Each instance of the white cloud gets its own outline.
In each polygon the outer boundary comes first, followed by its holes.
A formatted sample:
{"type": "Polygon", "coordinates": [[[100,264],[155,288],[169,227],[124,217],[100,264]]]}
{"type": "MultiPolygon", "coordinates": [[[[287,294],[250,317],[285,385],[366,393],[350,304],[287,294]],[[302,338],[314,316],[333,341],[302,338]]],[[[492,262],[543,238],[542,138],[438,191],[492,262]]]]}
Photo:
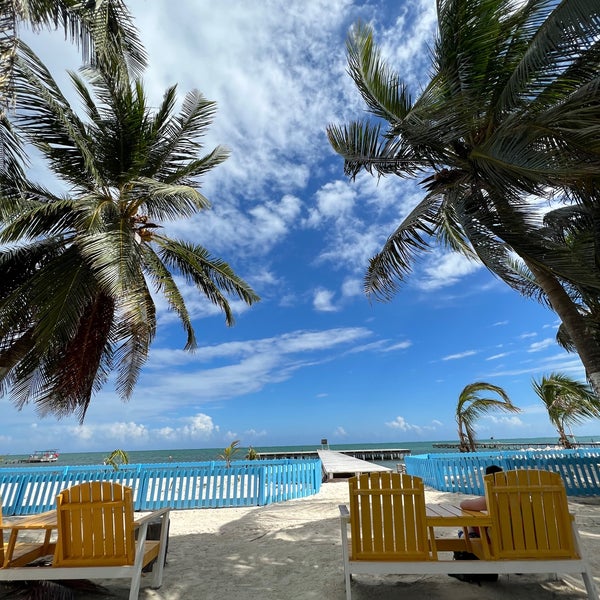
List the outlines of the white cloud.
{"type": "Polygon", "coordinates": [[[357,189],[350,186],[350,183],[338,180],[333,182],[327,183],[315,194],[316,206],[309,210],[309,216],[306,222],[307,226],[314,227],[319,226],[325,220],[345,220],[352,211],[357,195],[357,189]]]}
{"type": "Polygon", "coordinates": [[[504,353],[500,353],[486,358],[487,361],[496,360],[507,356],[511,353],[505,352],[504,353]]]}
{"type": "Polygon", "coordinates": [[[436,429],[442,424],[437,420],[433,420],[430,425],[421,426],[408,423],[405,418],[401,416],[397,416],[394,420],[390,422],[386,422],[385,425],[393,429],[398,429],[405,432],[412,431],[419,433],[426,431],[431,431],[436,429]]]}
{"type": "Polygon", "coordinates": [[[212,418],[205,414],[199,413],[194,416],[184,419],[185,423],[180,429],[182,435],[196,439],[206,439],[219,430],[219,427],[214,425],[212,418]]]}
{"type": "Polygon", "coordinates": [[[382,349],[383,352],[389,352],[399,350],[403,350],[408,348],[412,346],[412,342],[410,340],[406,340],[395,344],[393,344],[382,349]]]}
{"type": "MultiPolygon", "coordinates": [[[[164,411],[168,411],[170,404],[176,405],[181,397],[187,398],[189,403],[197,402],[204,403],[241,396],[261,390],[268,384],[285,381],[298,370],[322,362],[330,361],[351,349],[362,345],[362,341],[372,335],[367,328],[334,328],[320,331],[299,331],[287,333],[277,337],[247,340],[243,342],[233,342],[203,347],[193,354],[165,349],[154,349],[145,373],[136,390],[136,395],[157,403],[164,411]],[[179,365],[185,365],[187,370],[175,369],[179,365]]],[[[361,352],[369,352],[371,348],[362,348],[361,352]]]]}
{"type": "Polygon", "coordinates": [[[384,423],[389,427],[395,429],[399,429],[405,431],[413,430],[417,427],[410,424],[406,421],[404,417],[398,415],[393,421],[384,423]]]}
{"type": "Polygon", "coordinates": [[[470,351],[465,351],[461,353],[459,353],[448,355],[442,358],[441,360],[445,361],[452,360],[456,360],[460,359],[477,354],[477,352],[473,350],[468,350],[470,351]]]}
{"type": "Polygon", "coordinates": [[[333,304],[334,292],[324,289],[319,289],[314,292],[313,305],[315,309],[320,312],[334,312],[340,309],[337,307],[333,304]]]}
{"type": "Polygon", "coordinates": [[[364,288],[363,281],[359,279],[355,278],[349,278],[343,282],[341,290],[342,296],[346,298],[351,297],[364,297],[364,288]]]}
{"type": "Polygon", "coordinates": [[[95,439],[101,439],[105,446],[126,444],[130,448],[144,446],[151,442],[155,443],[163,440],[176,442],[189,441],[205,441],[219,431],[219,426],[214,424],[212,418],[205,414],[199,413],[192,416],[179,418],[174,424],[153,429],[143,424],[134,422],[111,422],[97,423],[92,426],[80,425],[69,428],[69,434],[83,442],[89,442],[95,439]]]}
{"type": "Polygon", "coordinates": [[[267,436],[267,431],[263,429],[263,430],[258,431],[254,429],[249,429],[244,432],[244,436],[248,438],[262,438],[266,436],[267,436]]]}
{"type": "Polygon", "coordinates": [[[494,424],[503,425],[507,425],[513,427],[525,427],[530,425],[523,422],[518,416],[512,415],[503,415],[499,416],[493,415],[485,415],[485,419],[492,422],[494,424]]]}
{"type": "Polygon", "coordinates": [[[131,6],[149,53],[149,61],[153,68],[146,80],[152,96],[158,98],[166,86],[174,82],[168,76],[176,73],[181,91],[198,87],[209,99],[218,102],[218,113],[207,141],[209,147],[217,141],[231,148],[233,153],[215,178],[211,177],[208,187],[229,194],[237,184],[255,196],[274,184],[283,189],[304,185],[312,169],[319,168],[324,156],[330,152],[325,137],[325,125],[357,106],[357,93],[345,72],[344,39],[348,25],[359,18],[364,18],[371,12],[367,6],[345,0],[312,0],[296,7],[280,1],[250,3],[237,0],[219,6],[215,11],[205,3],[193,3],[183,11],[173,10],[170,2],[154,0],[150,11],[143,0],[132,0],[131,6]]]}
{"type": "Polygon", "coordinates": [[[435,290],[453,285],[466,276],[484,268],[481,264],[468,259],[461,255],[453,252],[441,254],[441,251],[436,251],[427,261],[427,265],[423,270],[424,276],[419,276],[416,285],[421,289],[429,291],[435,290]]]}
{"type": "Polygon", "coordinates": [[[555,346],[557,342],[554,338],[547,338],[541,341],[531,344],[527,352],[538,352],[546,349],[552,346],[555,346]]]}
{"type": "Polygon", "coordinates": [[[279,201],[271,200],[238,207],[231,199],[215,199],[212,208],[191,219],[170,224],[164,228],[171,235],[194,241],[202,241],[212,253],[250,253],[254,256],[261,257],[267,254],[287,237],[298,221],[302,205],[301,201],[296,195],[284,194],[279,201]]]}

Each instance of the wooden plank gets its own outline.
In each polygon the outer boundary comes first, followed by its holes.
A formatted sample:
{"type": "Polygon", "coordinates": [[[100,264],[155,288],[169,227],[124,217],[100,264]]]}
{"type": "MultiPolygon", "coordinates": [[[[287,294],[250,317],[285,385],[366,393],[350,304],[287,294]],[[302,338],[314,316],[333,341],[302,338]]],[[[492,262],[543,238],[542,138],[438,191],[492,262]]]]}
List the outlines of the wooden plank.
{"type": "Polygon", "coordinates": [[[318,455],[322,463],[322,469],[328,480],[332,480],[336,476],[353,476],[361,473],[380,472],[389,472],[393,469],[348,456],[339,452],[328,450],[318,450],[318,455]]]}

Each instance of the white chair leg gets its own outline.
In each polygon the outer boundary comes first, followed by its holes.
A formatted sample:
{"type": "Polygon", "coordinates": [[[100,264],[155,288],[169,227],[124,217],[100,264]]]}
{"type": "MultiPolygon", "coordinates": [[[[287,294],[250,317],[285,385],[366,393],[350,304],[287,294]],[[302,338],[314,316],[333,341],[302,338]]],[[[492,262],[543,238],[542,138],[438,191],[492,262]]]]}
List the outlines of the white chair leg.
{"type": "Polygon", "coordinates": [[[582,574],[582,576],[586,589],[589,600],[598,600],[599,596],[593,578],[588,568],[582,574]]]}

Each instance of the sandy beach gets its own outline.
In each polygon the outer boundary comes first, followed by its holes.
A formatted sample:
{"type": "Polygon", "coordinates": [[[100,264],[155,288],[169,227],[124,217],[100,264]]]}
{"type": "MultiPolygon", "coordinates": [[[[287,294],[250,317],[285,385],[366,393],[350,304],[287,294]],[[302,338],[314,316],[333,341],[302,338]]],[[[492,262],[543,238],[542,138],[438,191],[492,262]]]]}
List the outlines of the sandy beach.
{"type": "MultiPolygon", "coordinates": [[[[261,507],[172,511],[169,550],[163,585],[158,591],[143,587],[139,600],[286,600],[290,598],[305,600],[345,600],[342,566],[338,504],[347,502],[347,481],[324,483],[319,494],[307,498],[261,507]]],[[[586,598],[583,583],[579,578],[567,576],[557,580],[551,575],[503,575],[497,583],[470,584],[445,576],[357,576],[353,585],[353,599],[358,600],[438,600],[489,598],[493,600],[548,600],[586,598]]],[[[597,584],[600,589],[600,498],[569,498],[570,505],[579,525],[582,540],[597,584]]],[[[77,592],[76,598],[84,600],[128,599],[128,588],[124,582],[105,581],[106,593],[77,592]]],[[[456,501],[466,496],[428,490],[426,502],[456,501]]]]}

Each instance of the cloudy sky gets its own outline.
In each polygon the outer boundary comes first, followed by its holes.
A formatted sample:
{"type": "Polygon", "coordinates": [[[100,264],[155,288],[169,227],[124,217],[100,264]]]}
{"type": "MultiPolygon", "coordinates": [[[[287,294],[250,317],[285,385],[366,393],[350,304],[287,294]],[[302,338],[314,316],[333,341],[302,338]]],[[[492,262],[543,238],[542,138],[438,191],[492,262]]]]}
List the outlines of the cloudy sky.
{"type": "MultiPolygon", "coordinates": [[[[419,262],[411,278],[391,303],[368,302],[361,290],[367,262],[423,194],[417,182],[362,176],[351,182],[343,176],[342,160],[331,151],[325,133],[327,124],[359,118],[365,109],[346,71],[345,40],[349,27],[358,20],[372,22],[384,55],[417,94],[426,81],[430,45],[435,31],[434,0],[396,2],[332,0],[193,1],[129,0],[150,58],[143,84],[156,105],[167,87],[177,83],[180,97],[194,88],[218,103],[218,113],[205,140],[207,150],[221,143],[231,150],[230,158],[206,177],[201,191],[212,201],[212,209],[194,220],[169,225],[169,233],[196,241],[230,263],[258,292],[263,301],[249,309],[234,302],[236,325],[227,329],[223,317],[190,289],[186,294],[201,348],[192,355],[181,350],[186,340],[177,322],[159,300],[160,330],[132,400],[122,404],[110,384],[94,398],[83,427],[73,419],[40,418],[31,406],[18,412],[6,397],[0,399],[3,417],[0,454],[29,452],[38,447],[59,447],[63,452],[221,447],[238,438],[244,446],[316,444],[325,436],[332,443],[352,443],[451,440],[456,438],[453,413],[460,390],[476,380],[501,385],[523,412],[516,416],[494,415],[480,421],[477,430],[481,438],[556,436],[530,382],[555,370],[583,378],[578,356],[565,354],[554,341],[558,318],[546,309],[517,295],[479,266],[435,249],[419,262]]],[[[24,34],[70,95],[63,72],[78,65],[78,54],[58,33],[33,35],[24,34]]],[[[593,435],[599,431],[597,421],[576,428],[575,435],[593,435]]],[[[47,183],[43,166],[34,161],[31,170],[47,183]]]]}

